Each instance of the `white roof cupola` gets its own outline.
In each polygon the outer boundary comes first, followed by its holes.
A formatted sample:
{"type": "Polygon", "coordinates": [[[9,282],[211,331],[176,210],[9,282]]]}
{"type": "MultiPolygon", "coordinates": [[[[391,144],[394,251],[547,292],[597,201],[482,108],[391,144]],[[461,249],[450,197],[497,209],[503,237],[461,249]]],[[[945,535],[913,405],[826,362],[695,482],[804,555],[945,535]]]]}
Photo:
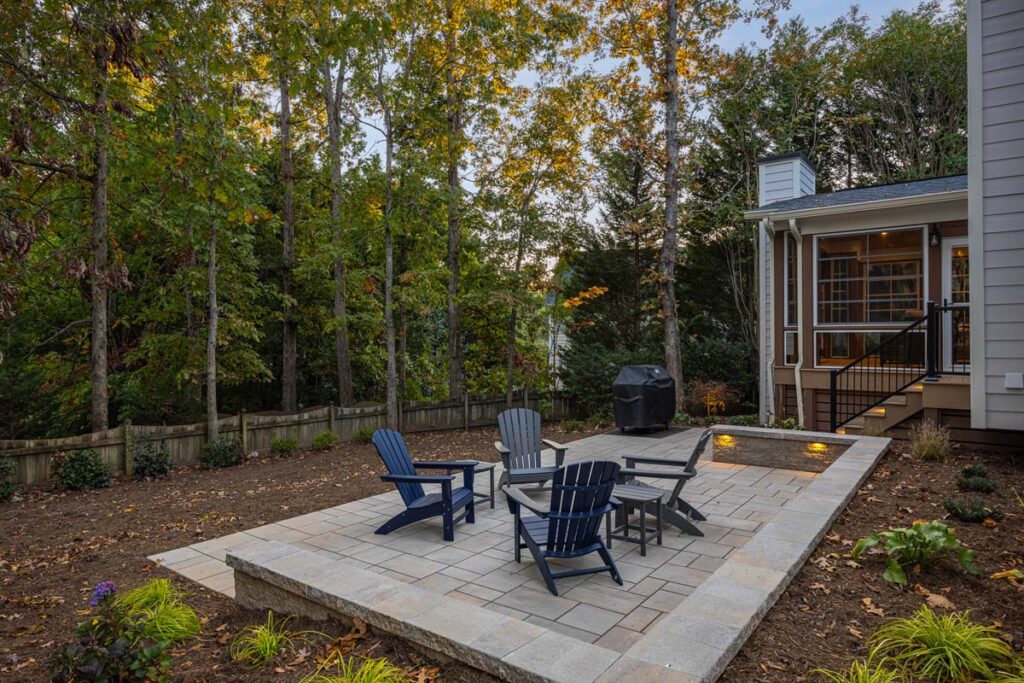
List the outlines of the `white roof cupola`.
{"type": "Polygon", "coordinates": [[[758,204],[762,207],[773,203],[815,194],[816,190],[816,170],[802,153],[794,152],[780,155],[758,158],[758,204]]]}

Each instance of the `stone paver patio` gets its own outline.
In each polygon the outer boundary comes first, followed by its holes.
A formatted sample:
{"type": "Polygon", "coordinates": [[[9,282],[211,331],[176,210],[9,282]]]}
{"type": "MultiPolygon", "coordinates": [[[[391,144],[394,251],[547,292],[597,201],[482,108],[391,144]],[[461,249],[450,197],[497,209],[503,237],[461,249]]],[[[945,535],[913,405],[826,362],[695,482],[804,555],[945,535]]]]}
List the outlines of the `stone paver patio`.
{"type": "MultiPolygon", "coordinates": [[[[403,508],[397,490],[152,556],[166,567],[211,589],[233,596],[248,606],[320,616],[359,616],[373,626],[511,681],[579,681],[648,680],[710,683],[715,680],[764,616],[887,449],[889,439],[728,427],[728,434],[843,444],[848,449],[821,474],[702,460],[697,478],[685,487],[683,497],[709,517],[698,525],[705,537],[689,536],[666,526],[663,546],[649,545],[646,557],[632,544],[616,541],[611,548],[626,584],[620,587],[605,573],[559,580],[559,597],[548,593],[527,551],[520,565],[513,560],[511,515],[499,491],[494,509],[478,501],[476,524],[457,524],[455,542],[443,543],[439,519],[422,522],[381,537],[373,530],[403,508]]],[[[566,460],[613,459],[629,454],[679,458],[690,452],[700,429],[639,435],[603,434],[571,443],[566,460]]],[[[567,566],[596,563],[595,557],[564,561],[567,566]]],[[[478,492],[487,488],[486,475],[475,482],[478,492]]],[[[651,480],[666,488],[671,482],[651,480]]]]}
{"type": "MultiPolygon", "coordinates": [[[[413,525],[381,537],[373,530],[404,507],[394,491],[153,556],[167,567],[209,588],[234,596],[233,573],[224,561],[226,552],[270,540],[281,541],[355,566],[509,615],[622,653],[687,596],[806,485],[816,475],[804,472],[708,462],[701,466],[701,475],[684,489],[684,497],[708,516],[708,522],[700,523],[704,538],[684,535],[674,528],[665,528],[662,547],[650,544],[644,557],[634,543],[614,542],[612,551],[625,583],[621,588],[606,574],[561,579],[558,598],[549,594],[528,552],[524,551],[522,564],[515,563],[512,546],[512,518],[499,491],[494,509],[478,502],[476,524],[458,524],[453,543],[442,542],[439,518],[413,525]]],[[[700,430],[687,430],[638,435],[602,434],[571,443],[566,461],[615,458],[625,453],[667,457],[690,452],[700,430]]],[[[564,562],[565,566],[596,564],[596,556],[564,562]]],[[[477,491],[485,491],[489,482],[484,475],[476,481],[477,491]]]]}

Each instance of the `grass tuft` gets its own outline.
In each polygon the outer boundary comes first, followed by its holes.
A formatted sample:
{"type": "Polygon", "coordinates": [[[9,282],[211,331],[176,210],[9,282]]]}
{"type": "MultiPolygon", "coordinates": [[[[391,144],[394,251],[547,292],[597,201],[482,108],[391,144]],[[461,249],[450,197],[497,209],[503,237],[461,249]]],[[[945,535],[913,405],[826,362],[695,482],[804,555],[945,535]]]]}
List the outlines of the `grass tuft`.
{"type": "Polygon", "coordinates": [[[339,665],[336,672],[327,674],[319,672],[308,678],[303,680],[302,683],[407,683],[409,679],[403,670],[393,665],[386,658],[370,659],[365,659],[356,667],[356,658],[352,657],[339,665]]]}
{"type": "Polygon", "coordinates": [[[924,420],[911,430],[910,450],[913,457],[918,460],[932,462],[947,462],[951,456],[952,448],[949,429],[930,420],[924,420]]]}
{"type": "Polygon", "coordinates": [[[145,634],[159,641],[181,642],[197,635],[201,627],[199,617],[193,609],[183,602],[184,593],[167,579],[158,578],[125,592],[115,599],[115,607],[124,611],[128,616],[143,616],[145,634]]]}
{"type": "Polygon", "coordinates": [[[901,673],[881,667],[873,667],[859,660],[852,662],[849,671],[816,670],[812,673],[818,674],[826,683],[902,683],[904,679],[901,673]]]}
{"type": "Polygon", "coordinates": [[[268,611],[266,624],[252,625],[246,627],[235,637],[230,646],[229,651],[234,660],[256,667],[262,667],[273,661],[285,651],[294,648],[297,643],[306,641],[308,635],[319,635],[311,631],[293,632],[286,629],[290,618],[280,622],[275,622],[273,611],[268,611]]]}
{"type": "Polygon", "coordinates": [[[936,683],[956,683],[975,680],[993,680],[997,672],[1013,665],[1013,653],[1009,645],[1000,638],[1000,632],[993,628],[972,622],[967,613],[959,614],[937,615],[925,605],[916,614],[908,618],[892,619],[869,638],[870,653],[868,661],[898,666],[911,676],[936,683]]]}

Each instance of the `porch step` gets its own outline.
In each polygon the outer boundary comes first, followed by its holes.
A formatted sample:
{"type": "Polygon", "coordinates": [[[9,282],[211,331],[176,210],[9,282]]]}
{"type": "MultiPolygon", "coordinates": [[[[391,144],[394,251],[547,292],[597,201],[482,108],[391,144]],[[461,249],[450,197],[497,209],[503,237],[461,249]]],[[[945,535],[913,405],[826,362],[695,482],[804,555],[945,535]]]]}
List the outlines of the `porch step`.
{"type": "Polygon", "coordinates": [[[890,397],[883,402],[883,405],[888,406],[907,406],[907,399],[906,395],[902,394],[897,394],[890,397]]]}
{"type": "Polygon", "coordinates": [[[841,427],[839,432],[853,435],[868,434],[881,434],[908,418],[914,415],[923,409],[923,385],[913,385],[902,392],[892,395],[881,404],[870,409],[841,427]]]}

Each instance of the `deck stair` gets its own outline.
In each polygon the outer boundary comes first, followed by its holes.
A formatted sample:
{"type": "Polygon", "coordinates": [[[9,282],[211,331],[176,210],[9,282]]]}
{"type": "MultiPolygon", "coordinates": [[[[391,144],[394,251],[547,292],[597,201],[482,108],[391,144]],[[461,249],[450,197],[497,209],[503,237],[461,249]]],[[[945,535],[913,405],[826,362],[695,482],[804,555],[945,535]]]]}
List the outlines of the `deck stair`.
{"type": "MultiPolygon", "coordinates": [[[[943,363],[943,329],[958,329],[949,319],[961,312],[962,305],[938,305],[929,301],[926,315],[885,338],[876,346],[843,367],[832,370],[830,374],[830,430],[838,433],[861,434],[880,434],[931,406],[924,400],[927,387],[941,385],[947,378],[961,384],[970,374],[970,365],[963,361],[951,365],[943,363]]],[[[951,349],[959,348],[960,340],[953,338],[951,349]]]]}

